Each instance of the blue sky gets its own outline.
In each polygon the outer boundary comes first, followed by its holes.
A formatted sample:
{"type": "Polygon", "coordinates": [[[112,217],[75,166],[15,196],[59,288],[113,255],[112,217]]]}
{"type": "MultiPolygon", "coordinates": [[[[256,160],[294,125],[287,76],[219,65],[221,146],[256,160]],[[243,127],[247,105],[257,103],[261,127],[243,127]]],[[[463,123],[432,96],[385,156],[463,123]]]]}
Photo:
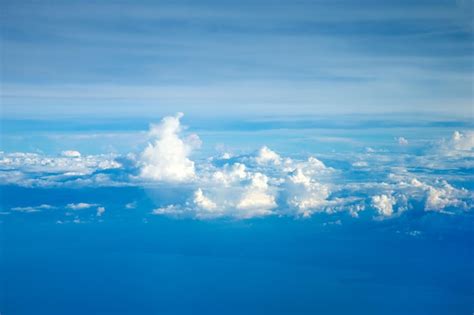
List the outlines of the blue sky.
{"type": "Polygon", "coordinates": [[[312,1],[283,2],[279,1],[199,1],[121,2],[2,1],[2,106],[5,117],[53,117],[98,115],[106,117],[122,117],[172,114],[179,110],[195,116],[218,115],[316,115],[325,114],[415,112],[461,117],[472,114],[472,1],[338,1],[334,2],[312,1]]]}
{"type": "Polygon", "coordinates": [[[0,271],[0,314],[7,314],[365,314],[471,314],[474,310],[474,143],[472,53],[472,1],[7,1],[0,3],[1,48],[0,195],[0,271]]]}

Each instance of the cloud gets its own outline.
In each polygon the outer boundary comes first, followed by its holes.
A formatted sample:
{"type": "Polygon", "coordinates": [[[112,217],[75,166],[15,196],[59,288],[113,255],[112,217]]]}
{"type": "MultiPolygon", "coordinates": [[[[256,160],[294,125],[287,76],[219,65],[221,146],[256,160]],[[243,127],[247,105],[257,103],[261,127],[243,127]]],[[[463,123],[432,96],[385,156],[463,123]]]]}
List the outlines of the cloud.
{"type": "Polygon", "coordinates": [[[155,181],[172,182],[185,182],[195,180],[195,163],[188,158],[192,150],[200,146],[200,141],[198,135],[192,135],[185,139],[180,138],[181,128],[180,119],[184,114],[178,113],[175,117],[170,116],[163,118],[160,124],[156,125],[151,125],[149,136],[153,139],[142,153],[140,161],[141,166],[140,175],[142,178],[155,181]]]}
{"type": "Polygon", "coordinates": [[[454,131],[451,138],[450,144],[451,144],[453,149],[460,151],[472,151],[474,147],[474,132],[470,131],[468,131],[464,133],[458,132],[460,131],[454,131]]]}
{"type": "Polygon", "coordinates": [[[372,206],[377,210],[378,214],[384,217],[389,217],[393,215],[393,206],[395,205],[396,201],[396,200],[393,196],[389,195],[377,195],[372,197],[372,206]]]}
{"type": "Polygon", "coordinates": [[[271,190],[268,184],[268,177],[260,173],[256,173],[251,175],[251,182],[245,189],[245,190],[237,204],[236,207],[239,210],[237,216],[245,218],[268,215],[272,213],[272,209],[277,207],[274,194],[271,190]]]}
{"type": "Polygon", "coordinates": [[[469,130],[464,132],[454,131],[449,139],[444,139],[441,143],[437,144],[436,148],[437,152],[441,153],[448,156],[469,157],[474,157],[474,131],[469,130]]]}
{"type": "Polygon", "coordinates": [[[467,203],[459,198],[461,198],[466,195],[467,191],[462,189],[460,190],[456,189],[448,183],[443,180],[440,187],[435,187],[427,185],[423,188],[427,190],[425,206],[425,210],[430,211],[442,211],[446,208],[451,207],[455,207],[459,209],[467,209],[468,207],[467,203]]]}
{"type": "MultiPolygon", "coordinates": [[[[180,121],[182,114],[166,117],[158,124],[151,126],[148,135],[150,142],[143,152],[120,155],[84,155],[68,153],[58,157],[32,153],[10,153],[0,152],[0,184],[42,187],[64,187],[68,188],[127,185],[159,190],[163,188],[174,190],[172,196],[157,200],[152,214],[203,219],[222,218],[233,218],[246,219],[271,215],[280,216],[310,217],[318,213],[334,214],[343,212],[356,218],[364,211],[375,212],[375,219],[401,216],[405,211],[412,210],[422,212],[453,213],[458,214],[473,208],[473,191],[461,187],[468,179],[467,174],[472,164],[473,132],[455,132],[449,139],[428,142],[415,153],[406,150],[401,154],[395,154],[397,143],[392,143],[393,148],[377,148],[364,151],[362,145],[357,152],[327,152],[317,156],[295,154],[289,157],[277,153],[265,145],[258,150],[249,149],[248,154],[202,157],[193,161],[190,154],[202,144],[200,138],[196,134],[186,135],[180,121]],[[178,195],[180,201],[171,197],[178,195]],[[148,185],[155,182],[160,185],[148,185]]],[[[106,209],[99,204],[71,203],[65,207],[71,210],[97,208],[97,216],[101,216],[106,209]]],[[[40,207],[16,207],[14,211],[32,212],[39,211],[40,207]]],[[[129,210],[138,207],[136,202],[128,203],[123,206],[129,210]]],[[[405,143],[405,138],[395,138],[399,144],[405,143]]],[[[417,146],[422,141],[414,141],[417,146]]]]}
{"type": "Polygon", "coordinates": [[[409,144],[407,143],[409,143],[407,139],[403,137],[399,137],[396,139],[399,145],[404,146],[409,144]]]}
{"type": "Polygon", "coordinates": [[[271,150],[266,146],[263,146],[258,152],[257,157],[256,155],[255,159],[258,164],[263,164],[272,163],[276,165],[280,165],[281,158],[277,153],[271,150]]]}
{"type": "Polygon", "coordinates": [[[225,186],[228,186],[234,183],[247,179],[250,176],[246,170],[247,168],[245,164],[237,162],[231,165],[225,164],[223,168],[215,171],[212,175],[212,180],[225,186]]]}
{"type": "Polygon", "coordinates": [[[172,204],[173,205],[168,205],[163,207],[157,208],[152,211],[152,214],[157,215],[178,216],[189,216],[189,210],[184,207],[180,205],[176,205],[172,204]]]}
{"type": "Polygon", "coordinates": [[[100,217],[100,216],[104,215],[102,214],[105,213],[106,210],[105,207],[99,207],[98,206],[96,215],[100,217]]]}
{"type": "Polygon", "coordinates": [[[134,201],[135,202],[127,203],[125,206],[125,208],[128,209],[135,209],[137,207],[137,203],[134,201]]]}
{"type": "Polygon", "coordinates": [[[92,185],[111,184],[113,181],[109,174],[104,173],[121,169],[122,164],[117,161],[117,156],[112,154],[102,155],[79,156],[74,158],[61,156],[61,157],[48,156],[35,153],[25,153],[21,152],[9,153],[0,152],[0,184],[14,184],[29,187],[35,186],[42,187],[72,185],[76,184],[81,185],[83,180],[85,185],[92,185]]]}
{"type": "Polygon", "coordinates": [[[360,168],[368,167],[368,163],[365,161],[355,161],[357,162],[353,162],[352,165],[353,167],[360,168]]]}
{"type": "Polygon", "coordinates": [[[317,182],[306,173],[303,169],[299,167],[288,176],[285,181],[285,188],[286,201],[290,208],[295,210],[297,215],[301,215],[304,217],[310,217],[315,211],[322,210],[323,206],[326,205],[327,198],[329,197],[330,191],[328,186],[317,182]]]}
{"type": "Polygon", "coordinates": [[[67,151],[62,151],[61,154],[62,156],[72,158],[77,158],[81,157],[81,153],[79,151],[71,150],[65,150],[67,151]]]}
{"type": "Polygon", "coordinates": [[[204,196],[203,192],[200,188],[194,192],[194,199],[193,201],[195,205],[201,209],[202,209],[209,212],[214,212],[217,208],[217,207],[216,203],[211,200],[205,196],[204,196]]]}
{"type": "Polygon", "coordinates": [[[67,209],[75,210],[79,210],[88,209],[92,207],[98,206],[98,204],[82,203],[82,202],[80,203],[71,203],[66,206],[67,209]]]}
{"type": "Polygon", "coordinates": [[[41,204],[43,205],[36,206],[18,207],[14,207],[10,209],[11,211],[22,212],[26,213],[39,212],[43,210],[46,210],[55,209],[55,207],[47,204],[41,204]]]}

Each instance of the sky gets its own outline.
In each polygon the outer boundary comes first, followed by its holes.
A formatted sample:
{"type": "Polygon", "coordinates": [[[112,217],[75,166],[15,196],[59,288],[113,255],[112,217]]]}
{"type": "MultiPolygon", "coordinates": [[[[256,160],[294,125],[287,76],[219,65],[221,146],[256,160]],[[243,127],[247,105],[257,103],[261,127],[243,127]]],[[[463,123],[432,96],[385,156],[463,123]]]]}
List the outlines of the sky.
{"type": "Polygon", "coordinates": [[[418,113],[460,117],[472,114],[472,1],[296,1],[291,3],[279,1],[116,1],[107,3],[96,1],[7,1],[2,1],[2,110],[5,117],[23,118],[82,117],[93,115],[116,117],[171,115],[178,110],[199,117],[210,114],[222,116],[289,115],[312,115],[362,113],[418,113]]]}
{"type": "Polygon", "coordinates": [[[474,137],[472,55],[473,1],[89,1],[5,1],[0,4],[1,51],[0,146],[0,314],[7,314],[371,314],[470,314],[474,312],[474,137]]]}

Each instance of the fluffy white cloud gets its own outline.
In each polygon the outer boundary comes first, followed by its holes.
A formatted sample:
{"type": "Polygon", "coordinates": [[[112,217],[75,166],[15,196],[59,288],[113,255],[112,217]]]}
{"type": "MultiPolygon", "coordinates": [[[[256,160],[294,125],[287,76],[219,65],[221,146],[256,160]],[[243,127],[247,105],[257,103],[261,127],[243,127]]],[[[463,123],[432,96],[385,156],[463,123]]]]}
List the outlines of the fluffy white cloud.
{"type": "Polygon", "coordinates": [[[396,199],[393,196],[389,195],[384,194],[380,195],[377,195],[372,197],[372,206],[378,211],[379,215],[386,217],[389,217],[393,215],[394,211],[393,212],[393,207],[396,203],[396,199]]]}
{"type": "Polygon", "coordinates": [[[175,116],[170,116],[163,118],[160,124],[151,126],[149,133],[153,140],[142,153],[140,161],[141,167],[140,174],[142,178],[159,181],[172,182],[179,182],[192,181],[195,177],[195,163],[188,158],[192,150],[200,145],[200,141],[198,135],[192,135],[186,139],[180,138],[181,129],[180,118],[184,115],[180,112],[175,116]]]}
{"type": "Polygon", "coordinates": [[[99,207],[98,206],[96,215],[100,217],[100,216],[104,215],[102,214],[105,213],[106,210],[105,207],[99,207]]]}
{"type": "Polygon", "coordinates": [[[256,155],[255,159],[258,164],[264,164],[271,163],[277,165],[281,164],[281,157],[275,152],[271,150],[266,146],[263,146],[258,152],[257,157],[256,155]]]}
{"type": "Polygon", "coordinates": [[[396,139],[399,145],[405,146],[403,145],[408,145],[408,143],[409,143],[407,139],[403,137],[400,137],[396,139]]]}
{"type": "Polygon", "coordinates": [[[459,189],[452,186],[445,180],[435,180],[429,184],[421,181],[413,177],[407,186],[412,189],[409,194],[414,198],[417,196],[421,196],[424,200],[424,210],[429,211],[446,212],[445,209],[450,207],[454,207],[459,210],[466,210],[473,206],[469,205],[468,201],[473,199],[474,195],[464,188],[459,189]]]}
{"type": "Polygon", "coordinates": [[[305,217],[311,216],[311,214],[323,208],[330,193],[328,186],[317,182],[305,173],[301,168],[298,168],[287,177],[285,184],[285,193],[287,196],[287,203],[291,208],[296,209],[296,213],[305,217]]]}
{"type": "Polygon", "coordinates": [[[445,139],[440,143],[436,145],[436,151],[443,154],[448,156],[467,157],[474,157],[474,131],[468,131],[462,132],[458,131],[454,131],[449,139],[445,139]]]}
{"type": "Polygon", "coordinates": [[[223,168],[215,171],[212,175],[212,180],[225,186],[228,186],[236,182],[239,182],[248,178],[249,175],[246,170],[246,166],[241,163],[235,163],[231,165],[225,164],[223,168]]]}
{"type": "Polygon", "coordinates": [[[157,215],[175,216],[179,217],[184,216],[188,216],[190,212],[190,210],[180,205],[176,205],[172,204],[173,205],[169,205],[152,210],[152,214],[157,215]]]}
{"type": "MultiPolygon", "coordinates": [[[[310,157],[304,161],[295,161],[275,155],[268,147],[264,147],[254,155],[256,156],[249,156],[234,157],[234,164],[225,164],[220,167],[215,166],[201,167],[199,177],[194,183],[200,186],[185,205],[170,205],[155,210],[153,214],[180,216],[192,216],[200,218],[225,217],[248,218],[270,215],[295,215],[308,217],[315,212],[324,211],[326,206],[331,207],[330,211],[341,205],[346,201],[340,200],[330,202],[326,199],[330,196],[329,186],[319,182],[318,178],[325,178],[332,173],[333,169],[327,167],[318,158],[310,157]],[[277,200],[283,200],[284,204],[279,205],[277,200]]],[[[348,204],[346,209],[355,209],[353,204],[348,204]]]]}
{"type": "Polygon", "coordinates": [[[78,175],[89,174],[97,170],[115,169],[121,167],[121,164],[116,161],[114,155],[101,155],[78,157],[73,159],[66,157],[53,157],[32,153],[14,153],[6,154],[0,151],[0,170],[20,169],[26,172],[41,172],[50,173],[57,172],[72,176],[78,175]]]}
{"type": "Polygon", "coordinates": [[[135,209],[137,207],[137,203],[135,201],[133,202],[127,203],[125,206],[126,209],[135,209]]]}
{"type": "Polygon", "coordinates": [[[451,141],[451,143],[454,149],[459,150],[465,151],[469,151],[473,150],[474,146],[474,132],[470,131],[468,131],[464,133],[458,132],[460,131],[455,131],[452,136],[451,141]]]}
{"type": "Polygon", "coordinates": [[[81,157],[81,153],[79,151],[71,150],[65,150],[67,151],[62,151],[61,154],[62,156],[72,158],[77,158],[81,157]]]}
{"type": "Polygon", "coordinates": [[[216,203],[215,203],[204,195],[203,191],[200,188],[194,192],[194,204],[201,209],[205,210],[206,211],[213,212],[217,207],[216,203]]]}
{"type": "Polygon", "coordinates": [[[8,153],[0,152],[0,184],[14,184],[27,187],[34,186],[47,187],[52,186],[82,184],[87,185],[114,184],[107,175],[100,173],[109,170],[119,169],[123,166],[116,159],[116,155],[97,155],[72,157],[54,157],[32,153],[8,153]]]}
{"type": "Polygon", "coordinates": [[[268,215],[272,213],[271,209],[276,208],[277,206],[274,193],[270,189],[268,182],[268,177],[260,173],[256,173],[251,175],[251,182],[246,188],[236,206],[239,211],[237,212],[239,217],[247,218],[252,217],[268,215]]]}
{"type": "Polygon", "coordinates": [[[66,206],[66,208],[73,210],[78,210],[87,209],[93,207],[98,206],[98,204],[82,203],[82,202],[80,203],[71,203],[66,206]]]}
{"type": "Polygon", "coordinates": [[[466,209],[468,206],[466,202],[460,199],[464,195],[466,195],[467,191],[463,189],[461,190],[456,189],[445,181],[443,181],[440,187],[427,186],[427,194],[425,206],[425,210],[430,211],[442,211],[448,207],[455,207],[461,209],[466,209]]]}
{"type": "MultiPolygon", "coordinates": [[[[43,186],[54,185],[58,187],[128,185],[148,185],[150,181],[171,182],[176,190],[185,185],[183,203],[177,205],[175,200],[169,200],[171,204],[153,210],[153,214],[191,217],[203,219],[222,217],[249,218],[270,215],[284,215],[308,217],[318,212],[333,213],[345,211],[356,218],[361,211],[375,211],[380,218],[399,216],[403,211],[424,205],[424,211],[448,212],[452,213],[473,208],[473,192],[456,186],[466,180],[466,171],[473,167],[474,132],[454,132],[451,138],[437,141],[436,149],[426,146],[415,155],[407,150],[402,154],[393,154],[393,149],[369,149],[365,152],[347,153],[326,153],[322,155],[331,167],[326,166],[323,161],[311,156],[306,159],[283,157],[265,145],[252,154],[234,155],[226,154],[219,158],[203,158],[195,162],[190,158],[193,151],[201,145],[201,141],[197,135],[184,136],[180,120],[183,115],[179,113],[175,116],[165,117],[159,124],[151,126],[148,135],[152,139],[141,154],[117,155],[83,155],[74,150],[63,151],[62,156],[53,157],[34,153],[0,153],[0,184],[13,184],[27,186],[43,186]],[[432,170],[444,170],[439,173],[432,170]],[[411,172],[416,172],[416,179],[411,172]]],[[[97,216],[101,216],[106,209],[97,204],[78,203],[66,205],[67,209],[76,210],[92,208],[97,209],[97,216]]],[[[13,207],[12,211],[35,212],[45,208],[37,207],[13,207]]],[[[406,145],[409,141],[402,137],[394,139],[401,145],[406,145]]],[[[136,202],[125,205],[128,210],[136,207],[136,202]]],[[[423,141],[414,141],[417,146],[423,141]]]]}

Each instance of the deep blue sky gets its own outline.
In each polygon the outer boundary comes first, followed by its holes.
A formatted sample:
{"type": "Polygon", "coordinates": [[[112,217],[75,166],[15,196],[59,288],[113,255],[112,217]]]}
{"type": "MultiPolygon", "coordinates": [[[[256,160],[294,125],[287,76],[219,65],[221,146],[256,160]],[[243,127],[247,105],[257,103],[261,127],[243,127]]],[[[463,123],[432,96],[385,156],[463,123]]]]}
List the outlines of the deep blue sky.
{"type": "Polygon", "coordinates": [[[31,117],[98,116],[102,117],[163,115],[183,111],[190,115],[232,115],[360,113],[422,112],[426,114],[442,113],[451,116],[472,115],[472,2],[467,0],[449,1],[212,1],[6,1],[1,4],[2,68],[2,111],[6,117],[31,117]]]}

